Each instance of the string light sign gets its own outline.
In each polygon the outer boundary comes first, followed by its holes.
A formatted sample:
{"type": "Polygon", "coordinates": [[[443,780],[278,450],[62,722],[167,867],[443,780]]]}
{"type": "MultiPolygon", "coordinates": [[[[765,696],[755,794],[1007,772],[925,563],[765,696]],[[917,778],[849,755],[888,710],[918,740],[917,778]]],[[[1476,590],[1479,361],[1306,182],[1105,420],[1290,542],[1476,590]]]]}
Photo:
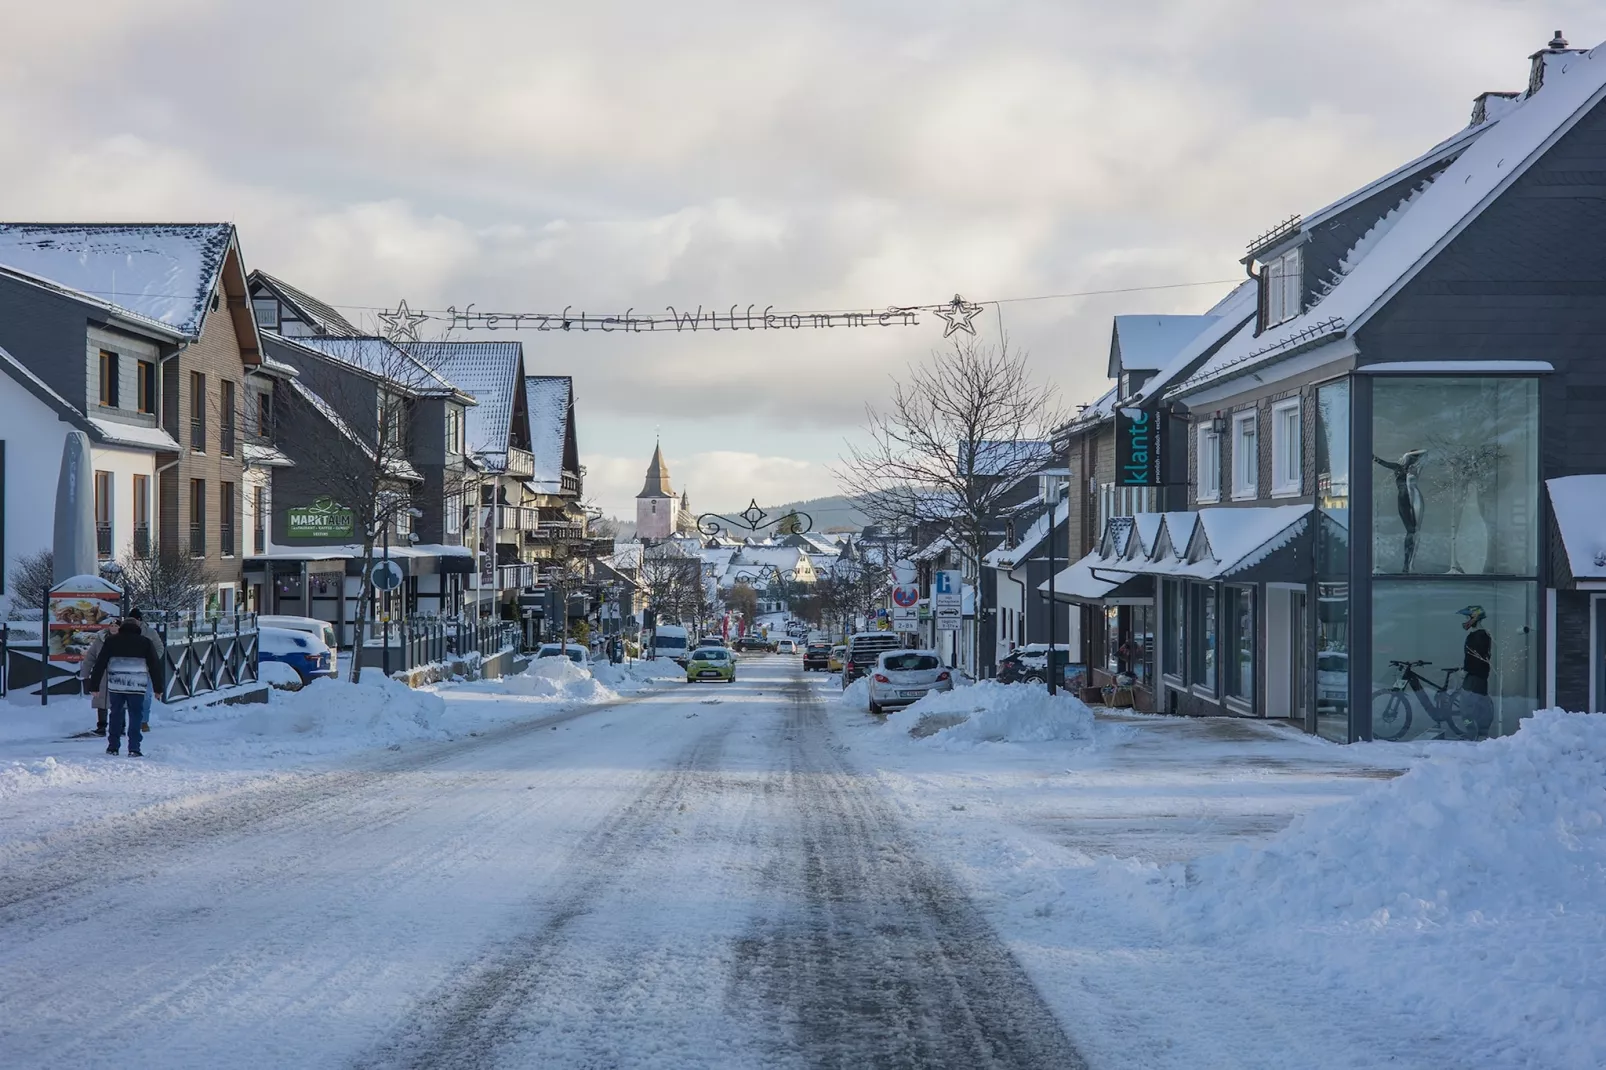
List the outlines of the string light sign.
{"type": "Polygon", "coordinates": [[[733,305],[726,310],[710,309],[681,310],[669,305],[663,314],[639,314],[631,307],[623,315],[595,316],[583,311],[577,314],[568,305],[561,314],[476,312],[473,303],[461,311],[452,306],[440,313],[410,310],[404,300],[395,310],[386,309],[378,315],[391,341],[418,341],[418,325],[432,320],[446,322],[448,330],[511,330],[605,332],[769,331],[848,327],[919,326],[919,313],[931,313],[945,321],[944,338],[958,331],[976,335],[972,321],[983,307],[956,294],[950,301],[935,305],[889,306],[880,310],[777,312],[775,306],[733,305]]]}

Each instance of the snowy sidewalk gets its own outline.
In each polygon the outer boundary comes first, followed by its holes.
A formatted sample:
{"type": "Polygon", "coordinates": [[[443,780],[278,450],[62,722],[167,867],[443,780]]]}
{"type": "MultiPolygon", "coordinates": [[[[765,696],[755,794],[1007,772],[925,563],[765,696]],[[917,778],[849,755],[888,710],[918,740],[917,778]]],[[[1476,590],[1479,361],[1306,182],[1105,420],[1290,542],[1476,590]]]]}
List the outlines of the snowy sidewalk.
{"type": "Polygon", "coordinates": [[[1540,714],[1515,737],[1474,746],[1454,743],[1333,745],[1265,722],[1091,713],[1072,700],[1003,712],[996,684],[926,701],[934,712],[970,708],[970,723],[912,740],[923,706],[880,720],[838,701],[840,735],[857,764],[881,769],[880,779],[1005,938],[1093,1066],[1101,1068],[1464,1067],[1598,1068],[1606,1060],[1606,720],[1578,715],[1540,714]]]}

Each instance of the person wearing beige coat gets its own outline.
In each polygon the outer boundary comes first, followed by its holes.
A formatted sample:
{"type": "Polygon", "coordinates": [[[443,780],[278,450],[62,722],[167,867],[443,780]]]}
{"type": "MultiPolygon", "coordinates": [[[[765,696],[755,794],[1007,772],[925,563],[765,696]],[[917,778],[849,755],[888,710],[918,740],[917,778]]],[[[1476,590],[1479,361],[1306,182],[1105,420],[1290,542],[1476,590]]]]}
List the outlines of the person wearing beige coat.
{"type": "MultiPolygon", "coordinates": [[[[79,665],[78,675],[80,680],[87,684],[110,629],[96,633],[79,665]]],[[[95,735],[105,736],[107,730],[109,695],[107,685],[103,678],[99,687],[91,696],[92,707],[96,710],[97,720],[95,735]]]]}

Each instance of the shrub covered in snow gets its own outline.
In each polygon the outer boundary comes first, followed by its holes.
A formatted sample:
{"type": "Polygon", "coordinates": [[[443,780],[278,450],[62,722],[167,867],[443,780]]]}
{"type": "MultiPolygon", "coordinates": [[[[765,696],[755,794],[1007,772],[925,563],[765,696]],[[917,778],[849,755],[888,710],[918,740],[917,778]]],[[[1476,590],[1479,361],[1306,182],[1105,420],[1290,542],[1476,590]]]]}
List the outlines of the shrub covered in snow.
{"type": "Polygon", "coordinates": [[[934,745],[949,749],[966,749],[989,743],[1093,742],[1094,716],[1090,708],[1068,692],[1061,691],[1051,697],[1045,688],[986,681],[945,692],[935,692],[888,717],[888,725],[917,738],[929,738],[934,745]]]}

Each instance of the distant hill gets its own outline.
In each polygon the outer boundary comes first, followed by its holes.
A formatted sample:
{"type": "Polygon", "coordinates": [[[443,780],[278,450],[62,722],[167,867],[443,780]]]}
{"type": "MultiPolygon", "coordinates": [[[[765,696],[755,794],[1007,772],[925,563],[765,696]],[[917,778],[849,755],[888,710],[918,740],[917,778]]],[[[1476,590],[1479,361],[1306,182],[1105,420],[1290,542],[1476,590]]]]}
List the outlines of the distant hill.
{"type": "Polygon", "coordinates": [[[807,513],[813,521],[813,530],[822,532],[833,527],[845,526],[857,530],[869,523],[868,518],[847,498],[840,496],[824,497],[770,506],[763,506],[764,510],[777,518],[795,510],[807,513]]]}

